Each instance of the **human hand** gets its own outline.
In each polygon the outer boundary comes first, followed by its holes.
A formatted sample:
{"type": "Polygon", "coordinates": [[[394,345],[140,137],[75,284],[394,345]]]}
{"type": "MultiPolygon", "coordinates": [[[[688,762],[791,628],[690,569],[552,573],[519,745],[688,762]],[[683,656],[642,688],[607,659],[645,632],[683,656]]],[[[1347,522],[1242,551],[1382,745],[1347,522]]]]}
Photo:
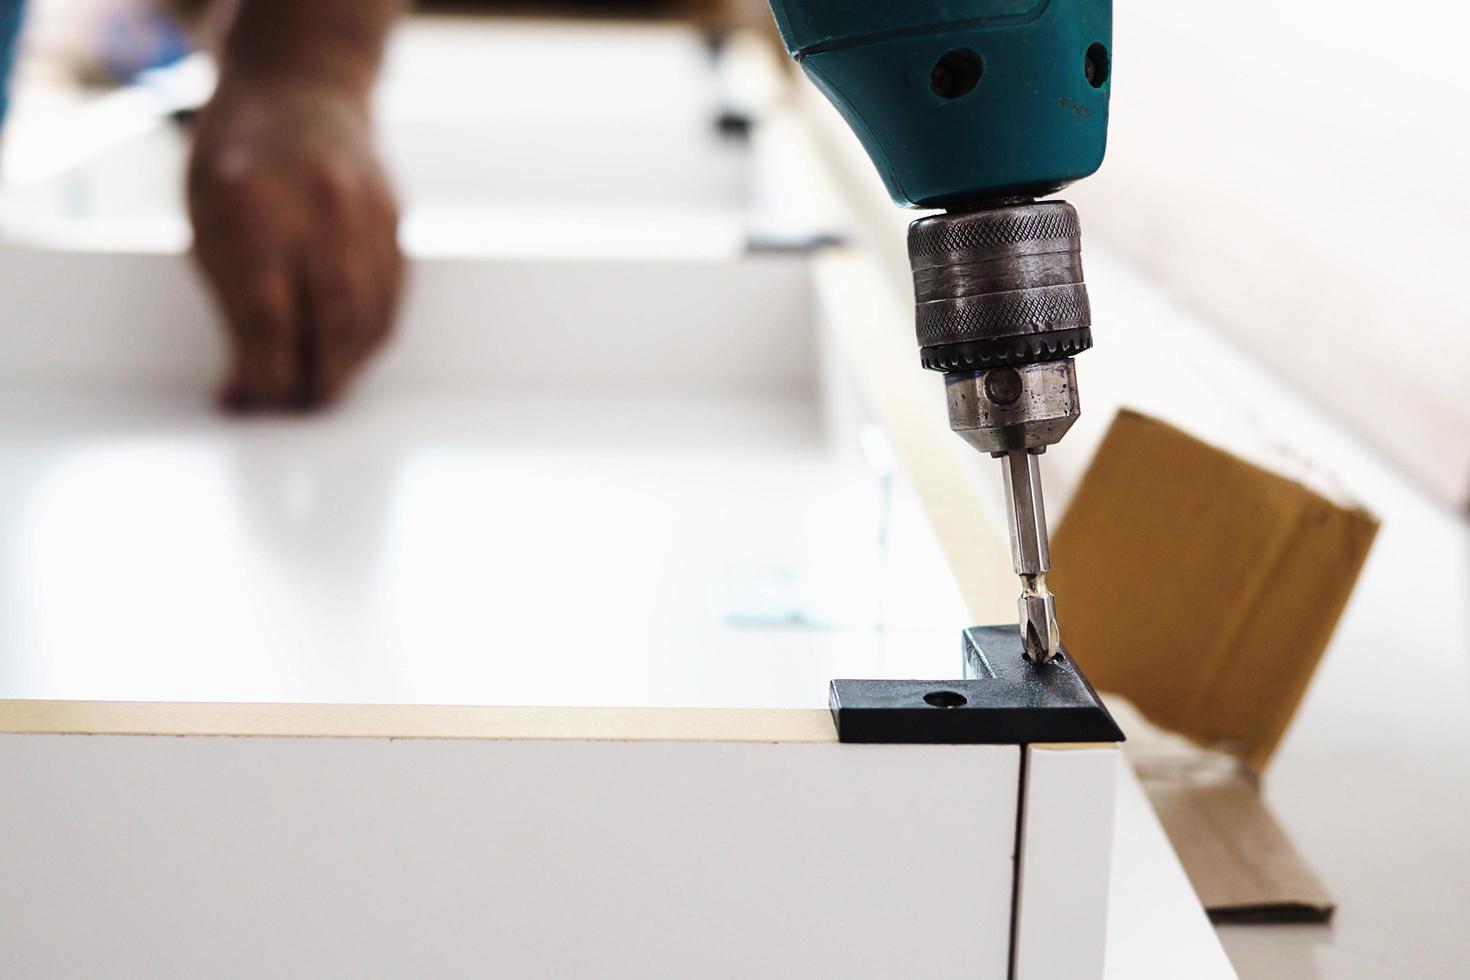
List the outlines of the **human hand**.
{"type": "Polygon", "coordinates": [[[215,95],[198,119],[187,183],[195,256],[222,310],[231,343],[231,363],[219,394],[222,405],[233,411],[311,410],[336,401],[389,336],[403,274],[403,259],[396,240],[398,206],[374,150],[366,97],[361,91],[324,79],[246,76],[223,76],[215,95]]]}

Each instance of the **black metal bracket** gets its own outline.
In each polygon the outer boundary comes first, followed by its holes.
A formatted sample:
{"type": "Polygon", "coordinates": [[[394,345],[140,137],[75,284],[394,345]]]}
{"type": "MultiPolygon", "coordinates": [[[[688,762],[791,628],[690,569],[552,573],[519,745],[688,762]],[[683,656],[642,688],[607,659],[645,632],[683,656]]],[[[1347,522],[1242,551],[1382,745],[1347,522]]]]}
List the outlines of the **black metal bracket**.
{"type": "Polygon", "coordinates": [[[1017,626],[970,627],[963,632],[964,680],[832,680],[829,703],[840,741],[858,743],[1025,744],[1039,742],[1120,742],[1124,735],[1065,648],[1048,664],[1037,666],[1026,659],[1017,626]]]}

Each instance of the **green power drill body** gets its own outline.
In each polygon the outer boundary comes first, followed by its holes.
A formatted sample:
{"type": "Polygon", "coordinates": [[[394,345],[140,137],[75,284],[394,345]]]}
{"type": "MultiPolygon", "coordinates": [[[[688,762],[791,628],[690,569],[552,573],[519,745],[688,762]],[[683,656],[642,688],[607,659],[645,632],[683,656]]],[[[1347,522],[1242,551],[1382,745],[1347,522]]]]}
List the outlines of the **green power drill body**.
{"type": "Polygon", "coordinates": [[[1073,357],[1092,344],[1090,312],[1080,258],[1080,231],[1075,210],[1065,202],[1036,200],[1098,170],[1105,151],[1111,71],[1111,0],[770,0],[778,26],[790,53],[849,123],[872,159],[893,199],[902,206],[949,209],[914,221],[908,230],[921,364],[944,374],[951,427],[972,445],[1003,460],[1013,564],[1021,578],[1020,627],[1027,657],[1039,665],[1049,661],[1059,649],[1055,604],[1044,578],[1051,564],[1037,457],[1065,434],[1080,413],[1073,357]]]}

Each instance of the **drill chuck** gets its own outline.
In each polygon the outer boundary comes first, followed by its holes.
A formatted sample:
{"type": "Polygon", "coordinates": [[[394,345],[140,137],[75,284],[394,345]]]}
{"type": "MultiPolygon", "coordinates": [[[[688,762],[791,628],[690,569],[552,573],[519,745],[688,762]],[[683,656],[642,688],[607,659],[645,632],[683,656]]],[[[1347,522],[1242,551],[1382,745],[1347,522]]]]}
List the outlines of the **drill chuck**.
{"type": "Polygon", "coordinates": [[[1080,227],[1075,209],[1067,203],[1026,201],[923,217],[910,224],[908,241],[916,304],[916,329],[923,367],[944,372],[952,428],[978,449],[991,453],[1044,447],[1059,440],[1080,414],[1072,357],[1092,345],[1090,310],[1080,256],[1080,227]]]}
{"type": "Polygon", "coordinates": [[[916,298],[916,330],[924,367],[942,371],[980,370],[1001,364],[1014,366],[1071,356],[1091,346],[1090,312],[1080,256],[1080,229],[1075,208],[1063,202],[1033,202],[969,211],[944,213],[919,219],[909,226],[908,245],[916,298]]]}

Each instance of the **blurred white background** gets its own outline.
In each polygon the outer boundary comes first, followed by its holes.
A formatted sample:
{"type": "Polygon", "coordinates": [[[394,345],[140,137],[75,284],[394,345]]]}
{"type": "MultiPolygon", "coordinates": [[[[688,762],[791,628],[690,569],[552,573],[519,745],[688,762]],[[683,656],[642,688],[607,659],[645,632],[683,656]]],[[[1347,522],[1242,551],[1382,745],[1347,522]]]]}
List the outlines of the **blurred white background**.
{"type": "Polygon", "coordinates": [[[1292,3],[1249,0],[1224,7],[1153,0],[1131,0],[1116,7],[1112,118],[1108,154],[1102,174],[1068,193],[1084,213],[1088,231],[1108,239],[1293,385],[1332,410],[1438,497],[1461,509],[1470,503],[1470,182],[1469,73],[1464,70],[1463,40],[1470,32],[1470,6],[1446,2],[1400,7],[1314,0],[1292,3]]]}

